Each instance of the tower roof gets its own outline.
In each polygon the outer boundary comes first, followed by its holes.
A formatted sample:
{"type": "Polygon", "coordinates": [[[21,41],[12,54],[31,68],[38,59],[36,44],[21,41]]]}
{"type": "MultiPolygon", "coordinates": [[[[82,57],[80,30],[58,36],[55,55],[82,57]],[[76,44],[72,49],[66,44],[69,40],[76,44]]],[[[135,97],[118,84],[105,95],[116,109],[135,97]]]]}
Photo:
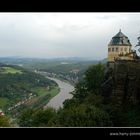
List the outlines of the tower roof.
{"type": "Polygon", "coordinates": [[[117,45],[120,46],[120,45],[123,46],[121,45],[126,46],[131,46],[131,44],[127,36],[122,33],[121,30],[113,37],[112,38],[112,39],[109,44],[111,46],[117,45]]]}

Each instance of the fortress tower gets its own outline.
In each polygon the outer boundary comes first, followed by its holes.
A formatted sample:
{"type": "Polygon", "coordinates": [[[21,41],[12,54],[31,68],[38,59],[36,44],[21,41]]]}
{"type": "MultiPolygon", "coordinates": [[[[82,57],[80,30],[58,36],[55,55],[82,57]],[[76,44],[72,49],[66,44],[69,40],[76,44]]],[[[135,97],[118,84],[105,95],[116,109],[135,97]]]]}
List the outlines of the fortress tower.
{"type": "Polygon", "coordinates": [[[112,38],[109,44],[108,45],[108,62],[115,62],[113,61],[119,57],[119,56],[123,56],[128,54],[131,53],[131,48],[132,46],[127,36],[122,33],[121,30],[113,37],[112,38]]]}

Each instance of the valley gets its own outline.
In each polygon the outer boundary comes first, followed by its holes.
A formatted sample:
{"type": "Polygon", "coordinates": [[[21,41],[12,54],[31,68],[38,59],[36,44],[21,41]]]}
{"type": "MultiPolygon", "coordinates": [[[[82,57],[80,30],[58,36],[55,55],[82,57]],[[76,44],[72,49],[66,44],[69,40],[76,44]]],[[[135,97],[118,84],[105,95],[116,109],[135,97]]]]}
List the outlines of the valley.
{"type": "MultiPolygon", "coordinates": [[[[21,115],[24,110],[32,109],[36,110],[51,107],[57,110],[61,107],[63,107],[63,103],[68,99],[71,99],[73,95],[69,94],[74,90],[75,85],[84,78],[84,74],[90,65],[95,65],[101,61],[94,61],[75,59],[62,59],[58,60],[54,59],[46,60],[48,59],[29,59],[21,58],[23,59],[15,58],[14,59],[8,58],[0,58],[0,109],[2,109],[5,115],[10,117],[15,125],[17,124],[17,118],[21,115]]],[[[101,63],[105,63],[102,60],[101,63]]]]}

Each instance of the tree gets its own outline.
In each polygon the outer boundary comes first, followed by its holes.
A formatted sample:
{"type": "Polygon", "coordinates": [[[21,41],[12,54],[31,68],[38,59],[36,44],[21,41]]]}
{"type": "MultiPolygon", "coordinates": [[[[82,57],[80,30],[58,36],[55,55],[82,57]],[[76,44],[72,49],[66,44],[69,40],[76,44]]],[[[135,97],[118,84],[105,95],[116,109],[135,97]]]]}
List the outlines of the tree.
{"type": "Polygon", "coordinates": [[[76,84],[75,89],[75,91],[73,93],[74,96],[72,97],[75,98],[81,102],[89,95],[91,94],[95,94],[99,95],[99,94],[101,90],[101,85],[103,81],[104,77],[104,65],[103,65],[99,63],[99,64],[91,66],[85,73],[85,76],[83,80],[76,84]]]}
{"type": "Polygon", "coordinates": [[[71,94],[73,94],[73,98],[75,98],[80,101],[82,101],[88,94],[88,92],[85,81],[80,81],[82,82],[77,83],[75,87],[75,91],[71,94]]]}
{"type": "Polygon", "coordinates": [[[107,113],[99,108],[98,108],[94,106],[87,106],[84,104],[82,104],[76,107],[67,108],[60,110],[60,112],[58,114],[59,125],[65,127],[92,127],[101,126],[99,127],[104,126],[111,126],[112,124],[107,113]]]}
{"type": "Polygon", "coordinates": [[[33,119],[32,126],[37,127],[47,127],[48,126],[48,122],[56,116],[56,113],[54,109],[50,108],[49,108],[45,110],[40,110],[36,111],[33,115],[33,119]]]}
{"type": "Polygon", "coordinates": [[[9,118],[8,118],[5,116],[0,116],[0,127],[10,127],[11,125],[10,126],[10,122],[9,118]]]}
{"type": "Polygon", "coordinates": [[[35,112],[35,110],[31,109],[27,109],[25,110],[24,110],[18,118],[18,124],[22,127],[32,127],[33,117],[32,117],[35,112]]]}
{"type": "Polygon", "coordinates": [[[104,77],[104,65],[99,63],[100,64],[94,65],[90,67],[89,68],[86,72],[85,75],[85,79],[87,90],[90,92],[92,92],[96,94],[99,94],[100,88],[101,90],[101,85],[103,81],[104,77]]]}
{"type": "Polygon", "coordinates": [[[23,112],[18,119],[19,120],[18,122],[20,126],[25,127],[46,127],[48,126],[48,122],[54,117],[55,117],[56,113],[54,109],[50,108],[49,108],[45,110],[41,109],[35,109],[37,110],[33,109],[28,109],[23,112]]]}

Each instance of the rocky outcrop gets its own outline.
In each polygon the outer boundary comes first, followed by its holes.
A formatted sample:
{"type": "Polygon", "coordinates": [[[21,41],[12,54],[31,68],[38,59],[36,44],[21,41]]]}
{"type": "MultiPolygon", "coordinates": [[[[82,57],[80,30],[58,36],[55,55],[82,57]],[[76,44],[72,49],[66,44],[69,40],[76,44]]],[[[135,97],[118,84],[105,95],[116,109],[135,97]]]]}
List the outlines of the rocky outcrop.
{"type": "Polygon", "coordinates": [[[118,103],[122,104],[127,102],[128,103],[130,102],[135,104],[140,103],[140,60],[117,60],[113,63],[108,63],[106,69],[104,81],[102,85],[102,94],[105,98],[106,101],[108,101],[112,99],[115,99],[118,103]]]}

